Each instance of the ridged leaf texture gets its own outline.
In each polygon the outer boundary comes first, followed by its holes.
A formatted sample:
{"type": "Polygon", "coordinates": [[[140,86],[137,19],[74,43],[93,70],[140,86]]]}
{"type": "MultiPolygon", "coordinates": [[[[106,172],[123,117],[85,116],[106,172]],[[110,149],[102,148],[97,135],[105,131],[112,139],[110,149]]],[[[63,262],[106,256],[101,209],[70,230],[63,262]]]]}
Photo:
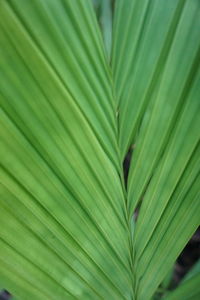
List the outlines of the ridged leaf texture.
{"type": "Polygon", "coordinates": [[[111,23],[111,5],[103,1],[99,26],[92,2],[88,0],[0,0],[0,154],[0,284],[20,300],[62,300],[66,299],[145,300],[151,299],[157,288],[172,267],[178,255],[200,223],[200,145],[199,141],[200,133],[200,4],[199,0],[116,0],[113,15],[113,27],[111,23]],[[123,162],[129,149],[133,153],[126,187],[123,171],[123,162]]]}

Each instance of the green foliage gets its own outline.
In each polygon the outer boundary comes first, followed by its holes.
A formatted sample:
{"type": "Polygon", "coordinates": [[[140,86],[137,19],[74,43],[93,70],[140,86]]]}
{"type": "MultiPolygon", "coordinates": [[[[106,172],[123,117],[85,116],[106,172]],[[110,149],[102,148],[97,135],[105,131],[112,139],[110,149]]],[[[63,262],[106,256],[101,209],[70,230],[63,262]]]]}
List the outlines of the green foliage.
{"type": "Polygon", "coordinates": [[[170,300],[183,299],[198,300],[200,297],[200,284],[199,286],[200,278],[200,259],[184,278],[181,283],[176,290],[171,292],[163,299],[170,300]]]}
{"type": "MultiPolygon", "coordinates": [[[[200,223],[200,175],[200,146],[199,142],[200,110],[200,42],[199,38],[200,16],[200,2],[196,0],[116,0],[113,21],[113,34],[111,30],[111,4],[105,1],[95,2],[101,6],[99,16],[103,39],[91,0],[32,0],[0,0],[0,106],[0,155],[1,159],[0,178],[0,284],[21,300],[107,299],[146,300],[150,299],[173,265],[178,255],[200,223]],[[129,147],[134,147],[128,179],[128,184],[125,188],[122,164],[129,147]],[[136,208],[140,209],[136,223],[132,217],[136,208]]],[[[181,293],[175,299],[186,299],[181,293]]],[[[192,289],[198,284],[193,280],[192,289]]]]}

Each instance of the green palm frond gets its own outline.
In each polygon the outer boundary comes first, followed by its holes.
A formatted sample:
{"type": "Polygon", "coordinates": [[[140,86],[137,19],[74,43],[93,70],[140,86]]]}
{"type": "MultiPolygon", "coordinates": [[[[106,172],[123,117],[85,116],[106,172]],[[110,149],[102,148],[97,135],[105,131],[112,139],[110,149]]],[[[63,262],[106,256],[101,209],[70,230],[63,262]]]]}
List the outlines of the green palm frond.
{"type": "MultiPolygon", "coordinates": [[[[102,11],[102,37],[93,6],[90,0],[43,0],[1,0],[0,5],[0,106],[1,145],[0,150],[1,164],[0,175],[0,283],[21,300],[70,299],[128,299],[146,300],[150,299],[200,222],[199,184],[200,158],[199,132],[200,52],[199,32],[200,20],[199,1],[161,0],[119,0],[115,0],[111,61],[109,65],[109,56],[111,44],[111,10],[106,14],[102,11]],[[122,164],[128,149],[134,147],[128,179],[127,190],[125,187],[122,164]],[[132,218],[134,210],[139,207],[139,215],[136,222],[132,218]]],[[[111,7],[111,3],[105,1],[103,5],[111,7]]]]}

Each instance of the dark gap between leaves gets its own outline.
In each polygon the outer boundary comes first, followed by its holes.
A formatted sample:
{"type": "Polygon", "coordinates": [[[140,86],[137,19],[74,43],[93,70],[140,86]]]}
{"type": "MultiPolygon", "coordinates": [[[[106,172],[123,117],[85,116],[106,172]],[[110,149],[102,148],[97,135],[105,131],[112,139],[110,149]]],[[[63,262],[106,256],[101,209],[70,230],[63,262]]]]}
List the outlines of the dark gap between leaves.
{"type": "Polygon", "coordinates": [[[0,291],[0,300],[11,300],[11,295],[7,290],[4,290],[0,291]]]}

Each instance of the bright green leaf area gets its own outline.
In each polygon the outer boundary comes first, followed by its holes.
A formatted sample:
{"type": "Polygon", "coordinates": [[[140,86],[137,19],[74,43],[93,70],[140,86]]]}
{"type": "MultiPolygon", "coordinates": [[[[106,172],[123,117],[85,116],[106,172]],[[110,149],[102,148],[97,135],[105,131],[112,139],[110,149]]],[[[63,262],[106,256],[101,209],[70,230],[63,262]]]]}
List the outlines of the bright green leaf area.
{"type": "MultiPolygon", "coordinates": [[[[0,0],[0,205],[0,281],[2,286],[21,300],[63,300],[67,299],[144,300],[151,299],[157,288],[171,269],[177,257],[200,223],[200,38],[200,0],[116,0],[112,19],[111,2],[101,1],[100,29],[92,2],[88,0],[8,0],[0,0]],[[133,152],[126,189],[123,172],[123,161],[129,148],[133,148],[133,152]],[[133,218],[135,208],[140,208],[136,223],[133,218]]],[[[184,282],[190,290],[196,290],[199,277],[195,280],[184,282]]],[[[186,294],[177,291],[176,300],[184,300],[186,294]]]]}

